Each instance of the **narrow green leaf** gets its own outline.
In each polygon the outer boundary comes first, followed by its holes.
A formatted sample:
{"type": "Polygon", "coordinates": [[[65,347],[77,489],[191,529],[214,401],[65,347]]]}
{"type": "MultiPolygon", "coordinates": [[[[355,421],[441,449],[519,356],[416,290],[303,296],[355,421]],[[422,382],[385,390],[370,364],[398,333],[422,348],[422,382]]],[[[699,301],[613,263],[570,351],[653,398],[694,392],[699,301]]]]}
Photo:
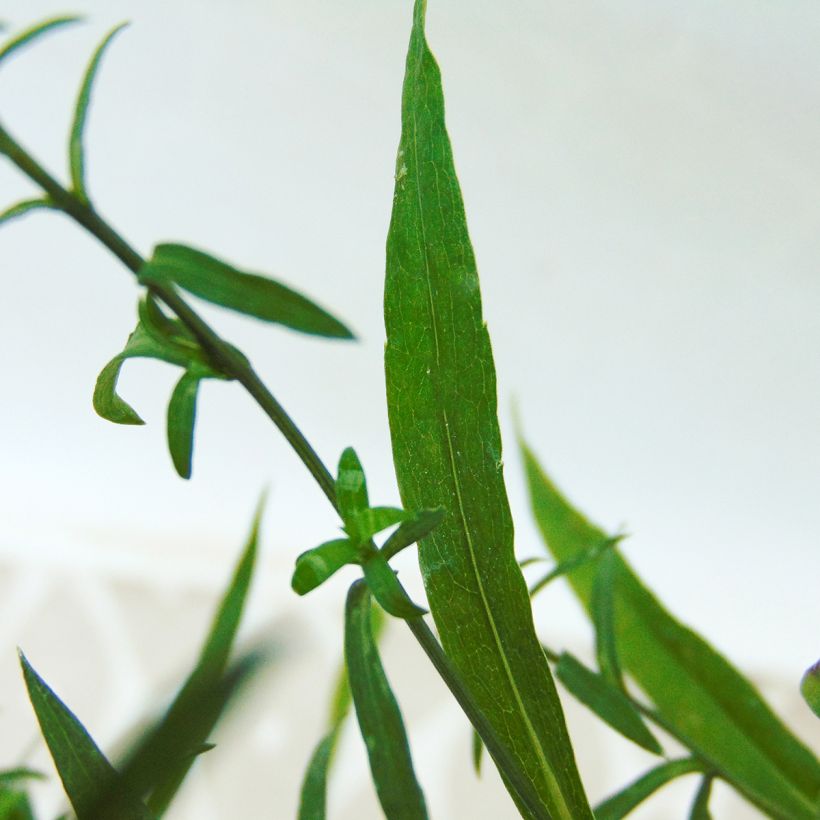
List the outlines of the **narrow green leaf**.
{"type": "Polygon", "coordinates": [[[385,542],[381,549],[381,553],[388,561],[405,548],[419,541],[431,533],[433,529],[439,525],[445,516],[445,511],[443,507],[422,510],[414,515],[411,519],[403,522],[398,528],[385,542]]]}
{"type": "Polygon", "coordinates": [[[24,780],[45,780],[46,776],[43,772],[25,767],[18,767],[0,771],[0,785],[6,786],[18,783],[24,780]]]}
{"type": "Polygon", "coordinates": [[[148,805],[157,817],[161,816],[180,786],[194,761],[194,755],[206,742],[209,734],[238,690],[259,667],[263,659],[257,654],[248,655],[228,669],[228,662],[241,619],[251,582],[256,559],[259,530],[264,501],[263,497],[256,511],[250,533],[229,585],[223,596],[196,665],[166,713],[127,756],[122,767],[123,777],[133,792],[140,795],[150,794],[148,805]]]}
{"type": "Polygon", "coordinates": [[[609,551],[598,560],[595,582],[593,586],[590,603],[590,612],[595,630],[597,659],[600,671],[607,681],[618,688],[624,689],[623,677],[618,656],[616,642],[614,592],[616,555],[609,551]]]}
{"type": "Polygon", "coordinates": [[[0,820],[34,820],[34,816],[28,796],[23,792],[4,787],[0,787],[0,820]]]}
{"type": "Polygon", "coordinates": [[[298,556],[291,582],[292,589],[299,595],[305,595],[323,583],[345,565],[359,562],[359,552],[355,544],[349,539],[337,539],[325,543],[298,556]]]}
{"type": "Polygon", "coordinates": [[[79,820],[100,820],[105,817],[114,820],[149,820],[152,816],[145,806],[124,787],[118,775],[77,718],[47,685],[31,666],[21,652],[20,660],[28,693],[42,732],[66,792],[79,820]],[[101,810],[99,800],[101,794],[106,796],[105,809],[101,810]]]}
{"type": "Polygon", "coordinates": [[[691,807],[689,815],[689,820],[712,820],[712,816],[708,805],[710,800],[713,781],[713,776],[708,774],[703,777],[691,807]]]}
{"type": "Polygon", "coordinates": [[[815,714],[820,718],[820,661],[808,669],[804,675],[801,682],[801,693],[806,702],[815,714]]]}
{"type": "Polygon", "coordinates": [[[330,762],[337,740],[337,729],[332,729],[318,744],[310,761],[301,789],[298,820],[325,820],[326,814],[326,804],[327,784],[330,762]]]}
{"type": "Polygon", "coordinates": [[[594,813],[596,820],[620,820],[625,817],[641,803],[673,779],[701,770],[700,764],[692,758],[686,758],[665,763],[653,769],[618,793],[611,797],[595,808],[594,813]]]}
{"type": "Polygon", "coordinates": [[[398,581],[394,571],[381,553],[376,552],[362,564],[366,582],[376,600],[384,610],[395,617],[406,619],[418,617],[425,614],[426,610],[412,602],[398,581]]]}
{"type": "Polygon", "coordinates": [[[364,581],[357,581],[351,587],[347,597],[345,621],[345,655],[351,691],[360,728],[367,750],[373,779],[381,806],[386,816],[392,820],[426,820],[427,814],[424,796],[415,776],[408,742],[399,708],[391,690],[379,657],[377,645],[372,633],[370,595],[364,581]]]}
{"type": "Polygon", "coordinates": [[[365,475],[360,461],[353,447],[348,447],[342,453],[338,467],[336,483],[336,496],[340,514],[344,522],[352,521],[356,515],[369,507],[369,500],[365,475]]]}
{"type": "Polygon", "coordinates": [[[295,330],[314,335],[346,339],[354,338],[352,333],[338,320],[304,296],[278,282],[260,275],[243,272],[201,251],[178,244],[161,244],[156,247],[152,257],[140,271],[140,279],[145,284],[151,282],[172,282],[202,299],[262,320],[281,324],[295,330]]]}
{"type": "MultiPolygon", "coordinates": [[[[530,589],[530,596],[533,597],[555,579],[562,577],[582,566],[594,561],[606,550],[614,546],[622,540],[622,536],[616,536],[612,538],[607,538],[582,554],[558,563],[543,577],[536,582],[530,589]]],[[[533,563],[540,559],[531,557],[528,562],[533,563]]],[[[521,562],[521,567],[525,567],[525,562],[521,562]]]]}
{"type": "Polygon", "coordinates": [[[386,507],[370,507],[354,514],[346,527],[349,535],[359,543],[368,541],[376,534],[409,518],[410,514],[400,508],[386,507]]]}
{"type": "Polygon", "coordinates": [[[589,669],[566,651],[560,657],[555,670],[556,675],[570,693],[614,729],[646,750],[658,755],[664,754],[662,748],[633,705],[623,692],[600,675],[589,669]]]}
{"type": "Polygon", "coordinates": [[[23,31],[0,48],[0,65],[13,54],[42,36],[58,28],[81,21],[83,18],[76,16],[63,16],[49,19],[23,31]]]}
{"type": "MultiPolygon", "coordinates": [[[[810,750],[792,735],[768,707],[752,684],[700,637],[670,615],[619,555],[615,561],[618,595],[616,602],[618,647],[621,663],[654,703],[668,727],[746,797],[772,816],[792,820],[816,820],[815,800],[820,790],[820,764],[810,750]]],[[[549,550],[558,562],[584,553],[607,536],[570,505],[542,471],[530,449],[522,441],[522,450],[534,514],[549,550]]],[[[596,569],[595,563],[580,568],[568,578],[579,598],[589,610],[596,569]]]]}
{"type": "Polygon", "coordinates": [[[82,202],[89,203],[85,177],[85,166],[84,135],[93,85],[104,53],[117,34],[128,25],[124,23],[114,28],[103,40],[94,54],[84,76],[76,104],[69,142],[69,165],[73,192],[82,202]]]}
{"type": "Polygon", "coordinates": [[[170,399],[167,416],[167,435],[169,449],[176,472],[184,479],[189,479],[191,475],[192,465],[194,430],[195,425],[197,396],[201,378],[197,373],[187,370],[176,386],[170,399]]]}
{"type": "Polygon", "coordinates": [[[121,369],[126,357],[120,354],[107,363],[97,377],[93,395],[93,407],[97,414],[107,420],[118,424],[141,425],[145,423],[132,407],[118,395],[116,388],[121,369]]]}
{"type": "Polygon", "coordinates": [[[0,226],[15,219],[19,218],[31,212],[44,209],[51,210],[56,210],[56,207],[52,201],[47,198],[41,197],[18,202],[0,213],[0,226]]]}
{"type": "Polygon", "coordinates": [[[138,302],[138,314],[140,323],[146,332],[158,342],[192,351],[192,355],[199,357],[205,364],[205,356],[199,344],[186,326],[180,320],[167,316],[150,292],[146,292],[138,302]]]}
{"type": "Polygon", "coordinates": [[[484,746],[480,736],[474,728],[472,730],[472,759],[474,770],[477,776],[480,776],[484,746]]]}
{"type": "Polygon", "coordinates": [[[385,359],[389,417],[398,481],[404,509],[444,508],[448,515],[419,545],[419,556],[430,605],[445,651],[505,747],[509,749],[551,816],[563,820],[591,818],[555,687],[535,633],[526,585],[513,551],[513,526],[503,478],[500,434],[496,412],[496,382],[490,342],[482,314],[478,277],[445,122],[440,72],[424,35],[425,2],[417,0],[406,66],[402,106],[402,124],[391,225],[388,236],[385,320],[388,338],[385,359]]]}

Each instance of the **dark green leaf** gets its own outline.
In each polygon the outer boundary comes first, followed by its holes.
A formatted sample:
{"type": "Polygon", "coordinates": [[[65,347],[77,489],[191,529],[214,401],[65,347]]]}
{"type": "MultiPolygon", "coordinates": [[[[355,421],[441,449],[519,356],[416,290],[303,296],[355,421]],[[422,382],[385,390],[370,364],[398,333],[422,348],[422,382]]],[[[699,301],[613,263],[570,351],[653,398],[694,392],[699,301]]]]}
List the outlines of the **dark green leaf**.
{"type": "Polygon", "coordinates": [[[152,282],[172,282],[202,299],[263,320],[280,324],[305,333],[329,337],[352,339],[353,335],[343,324],[304,296],[273,280],[260,275],[242,272],[208,254],[186,246],[175,244],[161,244],[156,247],[152,257],[140,271],[140,279],[145,284],[152,282]]]}
{"type": "Polygon", "coordinates": [[[385,300],[387,393],[394,458],[404,508],[412,510],[443,506],[448,513],[437,528],[419,544],[419,556],[430,605],[445,650],[503,744],[517,760],[547,810],[554,818],[580,820],[591,816],[578,773],[558,697],[534,629],[526,584],[514,556],[512,520],[503,480],[500,433],[496,413],[496,382],[489,338],[482,315],[478,277],[445,123],[440,72],[423,34],[425,3],[417,0],[407,60],[402,105],[402,132],[397,162],[392,218],[388,237],[385,300]]]}
{"type": "Polygon", "coordinates": [[[348,539],[337,539],[323,544],[298,556],[291,582],[292,589],[299,595],[304,595],[320,585],[345,565],[359,562],[359,552],[356,546],[348,539]]]}
{"type": "Polygon", "coordinates": [[[645,749],[659,755],[663,754],[662,748],[626,695],[602,676],[589,669],[569,653],[562,653],[555,670],[558,678],[572,695],[584,704],[615,730],[645,749]]]}
{"type": "Polygon", "coordinates": [[[599,668],[604,678],[616,687],[624,688],[622,672],[620,666],[616,642],[614,594],[616,555],[609,551],[598,560],[595,581],[593,585],[590,603],[590,612],[595,630],[596,642],[596,652],[599,668]]]}
{"type": "Polygon", "coordinates": [[[356,515],[369,507],[369,501],[365,475],[362,466],[354,449],[348,446],[342,453],[338,467],[336,483],[336,496],[340,514],[345,523],[352,520],[356,515]]]}
{"type": "Polygon", "coordinates": [[[1,47],[0,48],[0,65],[17,51],[26,46],[41,36],[60,27],[81,21],[83,18],[76,16],[63,16],[47,20],[25,30],[1,47]]]}
{"type": "Polygon", "coordinates": [[[41,197],[18,202],[0,213],[0,225],[16,219],[36,210],[48,209],[53,210],[57,208],[52,201],[46,198],[41,197]]]}
{"type": "Polygon", "coordinates": [[[425,614],[426,610],[413,603],[398,581],[395,573],[381,553],[375,553],[362,564],[367,584],[380,606],[387,612],[395,617],[404,618],[414,618],[425,614]]]}
{"type": "Polygon", "coordinates": [[[656,767],[615,795],[611,797],[595,808],[594,813],[596,820],[620,820],[625,817],[642,802],[672,780],[684,775],[702,770],[700,764],[692,758],[686,758],[669,762],[656,767]]]}
{"type": "MultiPolygon", "coordinates": [[[[618,647],[621,663],[655,704],[666,725],[694,751],[753,802],[773,816],[793,820],[816,820],[815,798],[820,791],[820,765],[812,753],[788,731],[745,678],[697,634],[686,628],[666,611],[620,556],[615,558],[618,595],[616,602],[618,647]]],[[[587,552],[591,546],[604,540],[607,536],[570,505],[542,471],[530,449],[521,444],[536,521],[554,558],[560,562],[587,552]]],[[[580,568],[570,576],[570,583],[588,610],[597,567],[593,563],[580,568]]]]}
{"type": "Polygon", "coordinates": [[[86,186],[85,175],[84,133],[94,81],[103,55],[115,36],[126,27],[125,23],[114,28],[104,39],[95,52],[85,74],[75,108],[74,117],[70,133],[69,148],[69,166],[73,192],[81,201],[88,203],[89,199],[86,186]]]}
{"type": "Polygon", "coordinates": [[[23,792],[0,786],[0,820],[34,820],[34,817],[28,796],[23,792]]]}
{"type": "Polygon", "coordinates": [[[389,685],[379,657],[377,644],[372,633],[370,595],[364,581],[357,581],[351,587],[347,597],[345,623],[345,655],[351,691],[360,728],[368,752],[371,772],[380,802],[386,816],[392,820],[426,820],[427,814],[423,793],[415,777],[408,743],[400,711],[389,685]]]}
{"type": "Polygon", "coordinates": [[[820,718],[820,660],[807,670],[802,679],[801,684],[801,692],[806,702],[815,714],[820,718]]]}
{"type": "Polygon", "coordinates": [[[119,776],[76,717],[38,675],[21,652],[20,659],[29,696],[42,732],[66,792],[79,820],[99,820],[104,817],[113,820],[149,820],[152,816],[145,806],[124,787],[119,776]],[[104,810],[99,801],[101,795],[105,795],[104,810]]]}
{"type": "Polygon", "coordinates": [[[176,472],[185,480],[191,477],[193,445],[197,396],[201,378],[197,373],[188,370],[182,377],[173,391],[168,407],[167,420],[167,435],[169,449],[176,472]]]}
{"type": "Polygon", "coordinates": [[[336,744],[338,732],[334,728],[320,742],[316,748],[308,766],[301,790],[298,820],[325,820],[326,814],[326,804],[327,784],[330,762],[336,744]]]}
{"type": "Polygon", "coordinates": [[[709,775],[705,775],[702,780],[690,809],[689,820],[712,820],[712,816],[708,806],[710,798],[713,780],[713,776],[709,775]]]}
{"type": "Polygon", "coordinates": [[[385,542],[381,550],[382,554],[388,561],[405,548],[419,541],[431,533],[434,528],[440,524],[446,514],[443,507],[423,510],[417,513],[409,520],[403,522],[398,528],[385,542]]]}
{"type": "Polygon", "coordinates": [[[410,514],[399,508],[387,507],[370,507],[354,514],[346,526],[346,530],[353,540],[360,543],[369,541],[374,535],[408,518],[410,514]]]}

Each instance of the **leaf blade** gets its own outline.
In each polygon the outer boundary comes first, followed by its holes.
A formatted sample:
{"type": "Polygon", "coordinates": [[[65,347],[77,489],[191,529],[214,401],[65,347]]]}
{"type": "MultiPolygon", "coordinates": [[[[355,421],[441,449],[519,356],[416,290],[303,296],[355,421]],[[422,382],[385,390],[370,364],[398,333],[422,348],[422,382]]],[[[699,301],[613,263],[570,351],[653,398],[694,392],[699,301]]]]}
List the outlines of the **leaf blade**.
{"type": "Polygon", "coordinates": [[[345,565],[358,562],[359,553],[355,545],[350,540],[345,538],[326,542],[313,549],[306,551],[297,557],[296,564],[291,581],[291,587],[300,596],[308,593],[323,583],[345,565]]]}
{"type": "Polygon", "coordinates": [[[61,27],[83,21],[81,16],[61,16],[43,21],[25,30],[13,38],[0,48],[0,64],[9,59],[12,55],[43,35],[61,27]]]}
{"type": "Polygon", "coordinates": [[[197,400],[201,376],[191,371],[186,371],[181,378],[172,392],[167,411],[167,441],[173,464],[179,476],[186,480],[190,478],[192,470],[193,447],[197,400]]]}
{"type": "Polygon", "coordinates": [[[0,226],[14,220],[22,217],[31,212],[38,210],[55,210],[57,209],[53,202],[47,198],[41,197],[23,200],[9,207],[0,213],[0,226]]]}
{"type": "Polygon", "coordinates": [[[535,633],[526,585],[513,555],[512,522],[501,470],[501,444],[496,412],[495,379],[489,339],[483,322],[477,274],[445,124],[440,73],[424,37],[425,3],[417,0],[407,61],[402,107],[402,134],[397,165],[393,213],[388,237],[385,318],[388,341],[385,356],[391,436],[400,491],[406,510],[444,506],[449,514],[419,546],[419,556],[430,605],[446,651],[501,738],[519,760],[523,771],[550,812],[561,818],[590,818],[554,684],[535,633]]]}

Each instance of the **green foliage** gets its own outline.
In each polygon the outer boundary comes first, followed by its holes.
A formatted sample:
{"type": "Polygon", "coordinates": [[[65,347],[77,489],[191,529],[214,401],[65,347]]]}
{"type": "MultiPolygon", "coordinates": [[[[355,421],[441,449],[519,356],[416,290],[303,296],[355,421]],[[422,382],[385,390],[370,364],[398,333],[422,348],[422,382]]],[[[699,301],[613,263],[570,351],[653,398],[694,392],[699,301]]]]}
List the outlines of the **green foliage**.
{"type": "Polygon", "coordinates": [[[820,661],[807,670],[802,679],[801,684],[801,692],[806,702],[817,716],[820,717],[820,661]]]}
{"type": "Polygon", "coordinates": [[[351,587],[348,594],[345,615],[345,658],[353,701],[362,736],[366,745],[373,779],[379,799],[386,816],[392,820],[426,820],[427,814],[424,796],[416,779],[402,717],[382,667],[372,629],[370,594],[364,581],[357,581],[351,587]]]}
{"type": "Polygon", "coordinates": [[[79,22],[83,19],[77,16],[61,16],[44,21],[24,30],[0,48],[0,66],[14,54],[49,32],[79,22]]]}
{"type": "Polygon", "coordinates": [[[34,211],[41,210],[55,210],[54,204],[44,197],[30,199],[21,201],[0,212],[0,226],[6,223],[22,217],[34,211]]]}
{"type": "Polygon", "coordinates": [[[614,552],[608,551],[600,557],[597,563],[595,581],[593,585],[590,601],[590,611],[596,635],[596,652],[599,668],[604,678],[612,684],[621,689],[625,688],[616,645],[614,597],[614,588],[617,557],[614,552]]]}
{"type": "Polygon", "coordinates": [[[709,801],[711,797],[712,785],[714,779],[712,775],[706,774],[702,779],[692,804],[689,815],[689,820],[712,820],[712,816],[709,808],[709,801]]]}
{"type": "Polygon", "coordinates": [[[424,38],[424,2],[415,3],[413,28],[407,58],[402,107],[402,132],[397,162],[393,212],[388,236],[385,317],[388,341],[385,358],[390,423],[397,476],[404,506],[411,509],[443,508],[448,512],[438,527],[420,543],[419,556],[431,610],[446,651],[498,735],[513,755],[550,815],[577,820],[591,816],[577,772],[557,694],[533,626],[526,586],[513,552],[513,527],[502,474],[500,434],[496,414],[495,375],[489,339],[482,316],[478,279],[446,127],[440,72],[424,38]]]}
{"type": "Polygon", "coordinates": [[[187,479],[191,476],[193,448],[193,439],[198,391],[202,376],[193,369],[184,373],[171,395],[167,415],[167,434],[169,450],[176,470],[180,477],[187,479]]]}
{"type": "MultiPolygon", "coordinates": [[[[755,804],[774,817],[801,820],[816,818],[815,800],[820,791],[820,764],[811,752],[790,733],[768,707],[754,687],[703,639],[680,623],[666,611],[620,556],[614,558],[615,630],[620,661],[654,703],[666,726],[683,742],[755,804]]],[[[549,551],[560,562],[582,554],[607,536],[568,503],[539,466],[530,448],[521,444],[534,514],[549,551]]],[[[583,604],[590,611],[597,566],[592,564],[579,568],[568,579],[583,604]]]]}

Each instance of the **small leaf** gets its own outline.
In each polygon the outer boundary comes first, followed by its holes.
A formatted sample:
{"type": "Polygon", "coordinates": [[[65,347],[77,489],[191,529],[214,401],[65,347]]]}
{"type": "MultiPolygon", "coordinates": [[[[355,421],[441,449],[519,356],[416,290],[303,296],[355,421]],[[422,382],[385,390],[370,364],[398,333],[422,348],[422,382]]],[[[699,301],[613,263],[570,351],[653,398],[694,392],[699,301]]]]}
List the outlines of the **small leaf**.
{"type": "Polygon", "coordinates": [[[815,714],[820,718],[820,661],[808,669],[804,675],[801,682],[801,693],[806,702],[815,714]]]}
{"type": "Polygon", "coordinates": [[[212,303],[267,321],[281,324],[304,333],[335,338],[352,339],[353,335],[342,323],[304,296],[276,281],[260,275],[243,272],[201,251],[178,244],[161,244],[156,247],[152,257],[142,268],[139,275],[144,284],[152,282],[172,282],[193,294],[212,303]]]}
{"type": "Polygon", "coordinates": [[[376,552],[362,564],[367,585],[378,603],[385,611],[394,616],[405,619],[419,617],[425,614],[426,610],[413,603],[399,582],[394,571],[381,553],[376,552]]]}
{"type": "Polygon", "coordinates": [[[708,806],[711,795],[713,776],[708,774],[702,778],[701,783],[696,794],[689,813],[689,820],[712,820],[712,816],[708,806]]]}
{"type": "Polygon", "coordinates": [[[99,820],[103,817],[113,820],[147,820],[152,816],[145,806],[123,787],[121,779],[76,717],[38,675],[21,652],[20,660],[28,693],[42,732],[68,797],[77,814],[78,820],[99,820]],[[105,809],[101,810],[99,799],[102,794],[106,796],[105,809]]]}
{"type": "Polygon", "coordinates": [[[411,519],[403,522],[399,527],[385,542],[381,549],[382,554],[388,561],[405,548],[419,541],[431,533],[442,521],[446,513],[443,507],[422,510],[414,515],[411,519]]]}
{"type": "Polygon", "coordinates": [[[646,750],[658,755],[664,754],[662,748],[626,695],[602,676],[589,669],[566,651],[560,656],[556,669],[556,675],[570,693],[614,729],[646,750]]]}
{"type": "Polygon", "coordinates": [[[126,357],[120,354],[115,357],[102,369],[97,378],[93,395],[93,406],[98,415],[107,420],[118,424],[141,425],[145,423],[132,407],[118,395],[116,388],[121,369],[126,357]]]}
{"type": "Polygon", "coordinates": [[[338,731],[334,728],[319,743],[312,756],[302,785],[298,815],[298,820],[325,820],[326,814],[326,805],[327,783],[330,761],[336,744],[338,731]]]}
{"type": "Polygon", "coordinates": [[[472,759],[474,770],[477,776],[480,776],[484,745],[478,732],[473,727],[472,732],[472,759]]]}
{"type": "MultiPolygon", "coordinates": [[[[622,540],[624,536],[615,536],[610,538],[606,538],[582,554],[560,562],[530,588],[530,596],[533,597],[555,579],[569,574],[579,568],[595,562],[604,551],[616,545],[622,540]]],[[[529,562],[537,562],[539,558],[531,558],[529,562]]],[[[520,565],[524,568],[524,561],[520,565]]]]}
{"type": "Polygon", "coordinates": [[[374,535],[407,519],[410,514],[400,508],[388,507],[370,507],[353,514],[345,529],[354,541],[361,543],[369,541],[374,535]]]}
{"type": "Polygon", "coordinates": [[[33,211],[45,209],[50,210],[57,210],[57,206],[48,198],[40,197],[19,202],[0,213],[0,225],[21,217],[33,211]]]}
{"type": "Polygon", "coordinates": [[[200,346],[191,332],[179,319],[172,318],[165,314],[155,298],[150,292],[146,292],[138,302],[138,314],[140,323],[149,335],[159,342],[181,347],[187,348],[204,357],[200,346]]]}
{"type": "Polygon", "coordinates": [[[35,820],[28,796],[23,792],[7,788],[0,786],[0,820],[35,820]]]}
{"type": "Polygon", "coordinates": [[[0,786],[6,786],[17,783],[22,780],[45,780],[46,776],[43,772],[25,767],[18,767],[0,771],[0,786]]]}
{"type": "Polygon", "coordinates": [[[167,435],[169,449],[176,472],[185,480],[191,477],[194,430],[196,417],[196,403],[201,377],[193,371],[187,371],[182,377],[175,388],[170,399],[167,416],[167,435]]]}
{"type": "Polygon", "coordinates": [[[596,635],[596,651],[599,668],[604,678],[617,687],[624,689],[623,678],[616,646],[614,591],[616,565],[614,552],[609,552],[599,560],[591,601],[591,615],[596,635]]]}
{"type": "Polygon", "coordinates": [[[673,779],[688,774],[702,770],[701,765],[694,758],[686,758],[665,763],[653,769],[618,793],[611,797],[594,809],[595,820],[620,820],[627,815],[641,803],[673,779]]]}
{"type": "Polygon", "coordinates": [[[17,51],[26,46],[43,35],[58,28],[81,21],[83,18],[76,16],[62,16],[56,18],[50,19],[35,25],[25,30],[1,47],[0,48],[0,65],[17,51]]]}
{"type": "Polygon", "coordinates": [[[379,800],[386,817],[398,820],[426,820],[427,814],[423,793],[415,777],[409,746],[401,714],[386,677],[379,657],[378,648],[372,633],[370,595],[364,581],[357,581],[351,587],[347,597],[345,620],[345,655],[351,690],[362,737],[367,748],[371,772],[379,800]]]}
{"type": "Polygon", "coordinates": [[[103,40],[96,50],[86,71],[76,103],[73,123],[70,131],[69,148],[69,162],[73,193],[84,203],[89,202],[85,179],[84,133],[93,86],[103,54],[117,34],[128,25],[124,23],[114,28],[103,40]]]}
{"type": "Polygon", "coordinates": [[[349,539],[336,539],[323,544],[298,556],[291,582],[292,589],[299,595],[304,595],[319,586],[345,565],[359,563],[359,552],[355,544],[349,539]]]}
{"type": "Polygon", "coordinates": [[[354,520],[355,516],[369,507],[369,500],[365,475],[360,461],[353,447],[348,447],[342,453],[338,467],[336,483],[336,496],[340,514],[345,524],[354,520]]]}

